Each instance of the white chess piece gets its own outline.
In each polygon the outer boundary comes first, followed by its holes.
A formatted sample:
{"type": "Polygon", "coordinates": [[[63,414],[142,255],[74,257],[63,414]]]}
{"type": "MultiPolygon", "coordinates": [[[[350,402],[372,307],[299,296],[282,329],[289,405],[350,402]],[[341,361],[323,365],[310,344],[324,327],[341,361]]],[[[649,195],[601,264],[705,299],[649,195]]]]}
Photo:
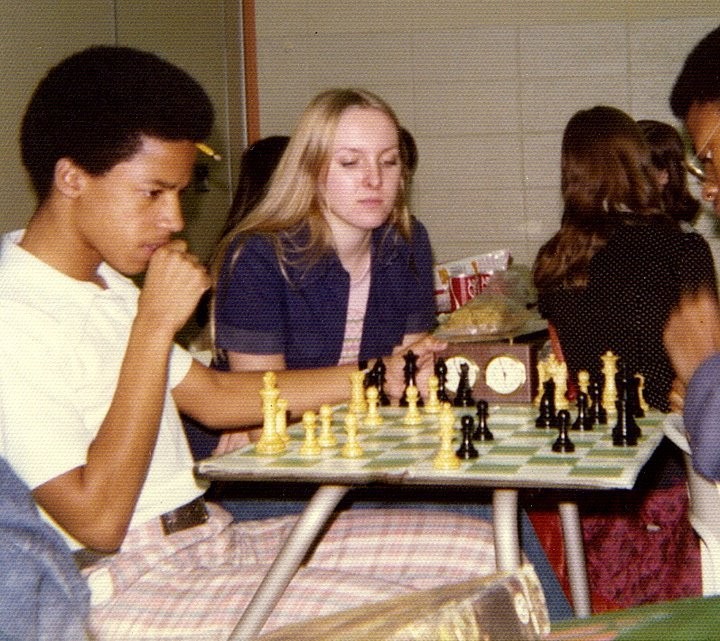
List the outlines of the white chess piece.
{"type": "Polygon", "coordinates": [[[261,454],[277,454],[282,452],[286,449],[286,445],[283,439],[277,434],[276,427],[276,422],[277,402],[279,395],[279,391],[276,385],[276,373],[267,371],[263,377],[263,387],[260,391],[263,403],[263,426],[260,438],[256,444],[256,451],[261,454]]]}
{"type": "Polygon", "coordinates": [[[323,404],[319,409],[321,426],[320,435],[318,439],[319,446],[326,448],[335,447],[337,444],[337,440],[332,429],[332,417],[333,413],[331,405],[323,404]]]}
{"type": "Polygon", "coordinates": [[[345,418],[346,442],[341,451],[342,458],[359,458],[363,456],[363,451],[359,443],[357,435],[358,421],[357,416],[352,413],[348,413],[345,418]]]}
{"type": "Polygon", "coordinates": [[[377,387],[371,386],[366,391],[368,409],[364,421],[365,426],[374,427],[381,425],[383,422],[383,418],[378,409],[379,403],[379,392],[377,387]]]}
{"type": "Polygon", "coordinates": [[[305,430],[305,439],[300,449],[300,454],[304,456],[319,456],[321,453],[321,448],[316,436],[316,415],[314,411],[310,410],[304,412],[302,419],[303,426],[305,430]]]}
{"type": "Polygon", "coordinates": [[[618,357],[610,351],[608,351],[600,357],[603,364],[602,371],[604,378],[604,384],[602,396],[602,403],[607,413],[608,417],[617,415],[617,409],[616,405],[617,399],[617,390],[615,378],[617,371],[617,365],[618,357]]]}

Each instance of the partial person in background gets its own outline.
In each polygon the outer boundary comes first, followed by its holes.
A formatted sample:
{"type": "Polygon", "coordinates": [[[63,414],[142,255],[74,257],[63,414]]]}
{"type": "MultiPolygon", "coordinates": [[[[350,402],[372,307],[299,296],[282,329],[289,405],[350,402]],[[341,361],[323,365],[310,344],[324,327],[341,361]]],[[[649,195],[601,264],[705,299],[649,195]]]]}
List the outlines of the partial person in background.
{"type": "Polygon", "coordinates": [[[58,532],[43,520],[28,488],[17,476],[4,459],[0,458],[0,566],[2,570],[0,577],[0,639],[38,641],[86,641],[90,639],[87,623],[90,609],[90,590],[78,570],[69,548],[58,532]]]}
{"type": "MultiPolygon", "coordinates": [[[[645,396],[651,407],[668,412],[675,372],[663,345],[663,334],[669,315],[682,296],[716,292],[714,265],[708,246],[699,234],[686,234],[665,208],[648,145],[637,123],[625,113],[612,107],[600,106],[574,114],[563,133],[561,179],[564,205],[561,228],[540,250],[533,267],[540,311],[556,332],[555,353],[567,362],[571,378],[586,369],[594,380],[602,381],[600,356],[609,350],[620,357],[630,375],[641,373],[645,379],[645,396]]],[[[583,527],[595,609],[614,609],[662,599],[699,594],[698,549],[688,521],[683,469],[671,444],[665,444],[649,462],[632,498],[605,494],[583,501],[583,527]]]]}
{"type": "MultiPolygon", "coordinates": [[[[717,428],[717,422],[720,415],[720,312],[714,296],[701,292],[697,296],[684,298],[671,315],[665,330],[665,345],[685,391],[683,417],[692,451],[693,465],[698,472],[709,479],[720,481],[720,435],[717,428]]],[[[700,40],[687,57],[674,85],[670,98],[670,105],[674,115],[683,121],[693,143],[698,172],[701,178],[702,197],[713,206],[716,215],[720,215],[720,28],[716,28],[700,40]]]]}
{"type": "Polygon", "coordinates": [[[680,224],[681,228],[686,231],[694,231],[693,225],[700,211],[700,203],[691,192],[688,185],[688,171],[689,165],[686,159],[686,152],[684,143],[678,131],[672,126],[664,122],[653,120],[638,120],[638,124],[650,148],[652,161],[657,173],[657,178],[661,191],[663,203],[666,213],[680,224]]]}
{"type": "Polygon", "coordinates": [[[266,193],[267,186],[290,140],[289,136],[270,136],[256,141],[247,147],[241,157],[238,182],[225,224],[220,235],[222,240],[259,202],[266,193]]]}

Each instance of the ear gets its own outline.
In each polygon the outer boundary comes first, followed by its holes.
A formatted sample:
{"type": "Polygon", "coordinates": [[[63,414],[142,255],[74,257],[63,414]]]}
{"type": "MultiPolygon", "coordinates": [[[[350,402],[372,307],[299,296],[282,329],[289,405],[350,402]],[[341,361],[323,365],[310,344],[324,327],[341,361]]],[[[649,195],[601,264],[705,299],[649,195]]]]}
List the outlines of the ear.
{"type": "Polygon", "coordinates": [[[662,189],[668,184],[669,180],[669,172],[665,169],[655,171],[659,187],[662,189]]]}
{"type": "Polygon", "coordinates": [[[86,183],[87,174],[82,168],[69,158],[61,158],[56,162],[54,174],[53,188],[69,198],[74,198],[81,193],[86,183]]]}

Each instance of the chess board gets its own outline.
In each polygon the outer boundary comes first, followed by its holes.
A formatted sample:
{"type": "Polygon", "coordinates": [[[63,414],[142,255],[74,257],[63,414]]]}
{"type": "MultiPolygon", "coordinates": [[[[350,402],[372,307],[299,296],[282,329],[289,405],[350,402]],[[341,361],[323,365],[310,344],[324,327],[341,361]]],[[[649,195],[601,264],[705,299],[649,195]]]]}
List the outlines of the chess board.
{"type": "MultiPolygon", "coordinates": [[[[551,446],[557,438],[558,430],[535,428],[537,409],[529,405],[490,405],[488,425],[494,436],[494,441],[474,442],[480,457],[461,462],[460,469],[449,471],[435,469],[432,462],[440,448],[438,415],[424,414],[421,425],[409,426],[402,424],[406,408],[382,408],[383,424],[377,427],[365,426],[360,416],[358,435],[363,454],[359,459],[343,458],[345,406],[334,408],[333,426],[338,446],[323,449],[319,456],[304,456],[300,452],[305,436],[302,424],[291,425],[288,430],[291,440],[285,452],[277,455],[260,455],[252,444],[230,453],[198,462],[196,472],[199,476],[221,480],[247,480],[304,481],[341,485],[383,483],[388,484],[450,485],[523,488],[631,489],[638,474],[661,440],[664,414],[653,412],[637,422],[643,432],[636,447],[614,447],[611,435],[614,419],[610,419],[608,425],[591,431],[570,431],[570,437],[575,446],[574,453],[554,453],[551,446]]],[[[456,420],[455,449],[460,443],[460,417],[475,410],[455,408],[456,420]]]]}

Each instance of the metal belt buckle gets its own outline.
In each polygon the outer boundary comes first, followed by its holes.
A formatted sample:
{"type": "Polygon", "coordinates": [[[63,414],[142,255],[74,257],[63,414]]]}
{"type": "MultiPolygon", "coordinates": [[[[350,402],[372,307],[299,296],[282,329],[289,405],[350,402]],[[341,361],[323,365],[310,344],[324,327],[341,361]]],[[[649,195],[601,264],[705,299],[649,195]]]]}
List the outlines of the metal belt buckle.
{"type": "Polygon", "coordinates": [[[198,498],[193,501],[165,514],[161,515],[160,518],[164,534],[168,535],[194,527],[205,523],[208,519],[208,513],[203,498],[198,498]]]}

